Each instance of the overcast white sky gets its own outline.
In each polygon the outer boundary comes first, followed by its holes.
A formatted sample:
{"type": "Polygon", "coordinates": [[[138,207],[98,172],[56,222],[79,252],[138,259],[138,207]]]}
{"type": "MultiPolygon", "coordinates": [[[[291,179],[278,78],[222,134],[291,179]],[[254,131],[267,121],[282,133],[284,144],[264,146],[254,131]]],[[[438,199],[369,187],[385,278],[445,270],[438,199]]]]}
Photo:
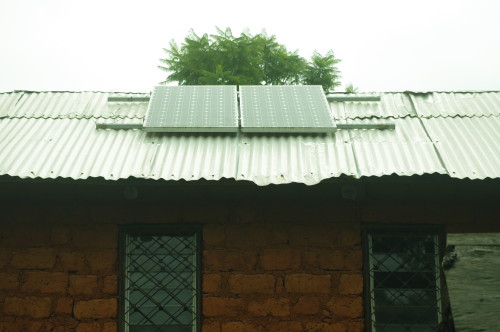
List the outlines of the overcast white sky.
{"type": "Polygon", "coordinates": [[[0,91],[22,90],[93,91],[151,91],[152,87],[165,79],[166,73],[156,68],[164,54],[162,50],[173,39],[180,43],[192,27],[199,34],[215,32],[215,26],[222,28],[229,27],[238,35],[245,27],[255,34],[264,30],[277,36],[277,41],[308,58],[315,49],[322,53],[332,49],[341,62],[338,67],[342,73],[342,87],[351,82],[361,91],[500,90],[500,0],[370,1],[298,1],[258,0],[236,1],[217,0],[213,1],[95,0],[78,1],[66,0],[0,0],[0,91]]]}

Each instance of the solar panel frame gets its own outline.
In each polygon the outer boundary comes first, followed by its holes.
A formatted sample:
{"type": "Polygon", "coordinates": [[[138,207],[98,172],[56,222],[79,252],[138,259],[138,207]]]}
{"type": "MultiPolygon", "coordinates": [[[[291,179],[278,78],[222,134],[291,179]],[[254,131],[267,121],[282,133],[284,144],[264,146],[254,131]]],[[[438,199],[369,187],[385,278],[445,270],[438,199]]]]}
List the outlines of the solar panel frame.
{"type": "Polygon", "coordinates": [[[238,121],[238,107],[236,86],[156,86],[153,91],[148,107],[143,127],[143,131],[152,132],[236,132],[239,130],[238,121]]]}
{"type": "Polygon", "coordinates": [[[325,95],[321,86],[303,86],[293,85],[291,86],[240,86],[240,103],[241,125],[242,132],[251,133],[326,133],[333,132],[337,129],[325,95]]]}

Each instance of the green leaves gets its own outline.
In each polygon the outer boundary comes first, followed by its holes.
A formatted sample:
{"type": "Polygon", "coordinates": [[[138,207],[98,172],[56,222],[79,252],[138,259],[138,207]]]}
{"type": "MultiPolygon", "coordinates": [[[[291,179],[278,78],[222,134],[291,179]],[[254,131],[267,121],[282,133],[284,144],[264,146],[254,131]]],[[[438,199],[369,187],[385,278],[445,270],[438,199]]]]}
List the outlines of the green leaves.
{"type": "Polygon", "coordinates": [[[232,76],[231,71],[224,71],[222,65],[218,64],[216,66],[215,72],[210,72],[202,69],[202,76],[199,77],[199,81],[206,85],[227,85],[238,79],[236,77],[232,76]]]}
{"type": "Polygon", "coordinates": [[[345,88],[345,93],[350,94],[354,94],[358,92],[358,88],[353,86],[352,82],[351,84],[350,82],[345,88]]]}
{"type": "Polygon", "coordinates": [[[313,84],[322,85],[326,92],[338,86],[339,72],[335,65],[340,61],[335,58],[331,50],[324,57],[315,51],[310,63],[300,56],[297,51],[293,52],[288,51],[285,46],[277,43],[275,36],[268,36],[265,32],[253,36],[246,32],[237,37],[233,35],[230,29],[222,30],[217,28],[217,34],[198,36],[192,29],[180,46],[171,40],[168,48],[164,49],[167,55],[165,59],[159,59],[165,66],[158,66],[169,73],[165,82],[177,82],[181,85],[258,85],[313,84]]]}
{"type": "Polygon", "coordinates": [[[332,50],[329,50],[325,56],[323,56],[317,52],[314,52],[311,62],[307,64],[306,68],[304,72],[304,78],[303,83],[311,85],[322,85],[325,92],[333,91],[335,87],[341,85],[337,80],[339,76],[339,72],[335,65],[341,61],[336,59],[335,58],[332,50]]]}

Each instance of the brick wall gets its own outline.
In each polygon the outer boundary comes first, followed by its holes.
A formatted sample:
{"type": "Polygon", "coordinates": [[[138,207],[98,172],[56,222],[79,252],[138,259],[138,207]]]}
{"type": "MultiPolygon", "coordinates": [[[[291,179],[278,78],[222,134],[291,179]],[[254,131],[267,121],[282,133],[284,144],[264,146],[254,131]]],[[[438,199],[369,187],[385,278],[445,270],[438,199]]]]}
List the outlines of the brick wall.
{"type": "Polygon", "coordinates": [[[250,218],[236,218],[233,223],[207,224],[204,231],[204,298],[203,302],[204,332],[260,331],[361,331],[363,326],[362,283],[361,269],[362,265],[359,225],[342,217],[330,216],[329,221],[315,219],[300,212],[294,215],[284,209],[264,212],[260,216],[258,211],[250,211],[242,215],[250,218]]]}
{"type": "Polygon", "coordinates": [[[360,226],[362,222],[402,222],[447,223],[450,230],[466,231],[498,228],[497,211],[470,207],[416,206],[335,206],[304,203],[291,205],[214,205],[186,204],[182,206],[151,205],[147,206],[99,205],[11,205],[1,207],[0,231],[0,332],[32,331],[115,332],[117,328],[117,225],[136,223],[203,223],[203,332],[256,331],[336,331],[355,332],[363,330],[362,269],[360,226]]]}
{"type": "Polygon", "coordinates": [[[0,265],[0,332],[27,331],[31,332],[46,331],[61,332],[68,331],[88,332],[93,331],[116,332],[117,298],[117,280],[116,276],[117,258],[116,226],[106,224],[97,226],[83,221],[85,217],[75,215],[84,211],[73,210],[66,208],[56,208],[51,211],[39,208],[26,207],[4,208],[10,213],[2,215],[0,265]]]}

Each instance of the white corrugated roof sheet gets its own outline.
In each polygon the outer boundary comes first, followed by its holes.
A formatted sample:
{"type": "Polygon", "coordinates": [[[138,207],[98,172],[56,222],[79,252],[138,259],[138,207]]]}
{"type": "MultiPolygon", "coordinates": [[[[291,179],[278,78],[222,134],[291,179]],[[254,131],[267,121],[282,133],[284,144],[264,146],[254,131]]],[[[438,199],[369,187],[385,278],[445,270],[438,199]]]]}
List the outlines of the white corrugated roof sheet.
{"type": "Polygon", "coordinates": [[[108,102],[108,97],[114,96],[125,97],[149,97],[149,94],[133,93],[80,92],[14,92],[12,93],[0,93],[0,117],[19,118],[42,118],[47,119],[51,118],[58,119],[67,118],[82,119],[135,118],[144,118],[148,102],[108,102]]]}
{"type": "Polygon", "coordinates": [[[148,97],[148,94],[89,92],[24,92],[0,93],[0,174],[25,178],[59,178],[86,179],[90,177],[100,177],[110,180],[129,178],[176,180],[218,180],[222,178],[251,181],[259,185],[280,184],[294,182],[314,185],[325,179],[346,175],[355,178],[395,174],[405,176],[437,173],[456,178],[484,179],[500,177],[500,92],[483,92],[381,93],[381,102],[331,102],[330,107],[337,123],[369,123],[392,122],[396,124],[396,130],[340,130],[333,134],[315,135],[223,134],[179,134],[147,133],[137,129],[108,130],[96,129],[96,123],[137,123],[143,120],[147,107],[146,101],[108,102],[108,97],[148,97]]]}

